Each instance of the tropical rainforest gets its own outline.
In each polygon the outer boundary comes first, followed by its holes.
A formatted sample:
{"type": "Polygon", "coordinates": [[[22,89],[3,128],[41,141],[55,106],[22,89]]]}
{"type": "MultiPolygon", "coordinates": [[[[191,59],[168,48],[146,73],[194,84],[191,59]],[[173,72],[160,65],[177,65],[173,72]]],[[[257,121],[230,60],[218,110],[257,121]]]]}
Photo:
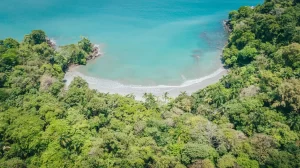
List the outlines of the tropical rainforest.
{"type": "Polygon", "coordinates": [[[293,168],[300,167],[300,4],[300,0],[266,0],[263,4],[255,7],[242,7],[235,11],[230,12],[228,24],[231,30],[227,44],[223,52],[224,65],[229,68],[229,74],[225,76],[217,83],[190,95],[183,93],[174,99],[167,96],[160,100],[151,94],[145,94],[144,101],[136,101],[133,95],[124,96],[104,93],[89,89],[88,84],[82,78],[76,77],[67,89],[63,79],[68,67],[73,64],[86,64],[92,49],[92,43],[84,37],[78,43],[55,48],[42,30],[35,30],[24,37],[23,41],[19,42],[11,38],[0,40],[0,168],[27,168],[43,167],[47,168],[74,167],[108,168],[113,167],[127,168],[135,167],[164,168],[259,168],[293,168]]]}

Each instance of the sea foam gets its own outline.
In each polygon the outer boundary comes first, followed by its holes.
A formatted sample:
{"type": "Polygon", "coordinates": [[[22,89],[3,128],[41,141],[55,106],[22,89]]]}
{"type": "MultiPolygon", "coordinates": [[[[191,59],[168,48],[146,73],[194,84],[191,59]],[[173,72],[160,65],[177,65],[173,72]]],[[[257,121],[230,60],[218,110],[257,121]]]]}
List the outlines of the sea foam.
{"type": "Polygon", "coordinates": [[[206,76],[199,78],[191,80],[187,80],[181,84],[179,85],[160,85],[152,86],[132,85],[126,85],[116,81],[105,79],[98,78],[84,75],[83,73],[76,71],[68,72],[65,76],[65,80],[67,81],[67,85],[69,85],[75,76],[76,77],[80,77],[87,81],[89,85],[93,85],[98,87],[96,88],[111,89],[121,89],[140,90],[152,92],[158,91],[162,89],[182,88],[197,84],[209,79],[213,78],[226,71],[222,66],[221,68],[206,76]]]}

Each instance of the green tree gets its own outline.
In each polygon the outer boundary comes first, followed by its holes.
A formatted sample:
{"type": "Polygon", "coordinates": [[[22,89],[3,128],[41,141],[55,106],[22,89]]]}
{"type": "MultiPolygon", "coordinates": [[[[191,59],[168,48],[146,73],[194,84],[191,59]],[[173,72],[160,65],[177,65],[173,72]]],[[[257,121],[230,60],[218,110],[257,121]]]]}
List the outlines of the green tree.
{"type": "Polygon", "coordinates": [[[236,158],[233,156],[229,154],[222,156],[218,161],[218,167],[221,168],[229,168],[236,167],[237,163],[236,158]]]}
{"type": "Polygon", "coordinates": [[[196,161],[199,159],[210,159],[214,160],[218,155],[216,151],[211,147],[207,145],[204,145],[192,143],[187,143],[184,148],[181,155],[181,159],[183,163],[187,165],[196,161]]]}
{"type": "Polygon", "coordinates": [[[5,39],[1,45],[2,45],[6,48],[8,49],[15,48],[19,48],[19,44],[20,46],[19,42],[11,38],[6,38],[8,39],[5,39]]]}
{"type": "Polygon", "coordinates": [[[41,43],[46,42],[46,35],[44,31],[40,30],[33,30],[30,34],[25,36],[24,38],[24,42],[32,45],[43,44],[41,43]]]}
{"type": "Polygon", "coordinates": [[[92,44],[89,39],[88,39],[84,37],[78,42],[78,46],[87,53],[88,53],[92,52],[93,48],[92,44]]]}

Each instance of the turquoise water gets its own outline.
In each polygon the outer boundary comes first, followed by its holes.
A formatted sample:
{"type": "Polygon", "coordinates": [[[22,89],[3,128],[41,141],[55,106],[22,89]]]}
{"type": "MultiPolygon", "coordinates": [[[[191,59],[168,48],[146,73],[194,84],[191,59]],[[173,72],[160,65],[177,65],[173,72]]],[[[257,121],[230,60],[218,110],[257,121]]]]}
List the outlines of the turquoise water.
{"type": "Polygon", "coordinates": [[[79,68],[81,72],[89,76],[115,80],[127,84],[155,85],[162,84],[178,84],[188,80],[202,77],[214,72],[221,66],[220,58],[221,50],[227,38],[222,26],[222,20],[226,19],[229,11],[244,5],[251,6],[263,2],[261,0],[146,0],[34,0],[2,0],[0,4],[0,38],[11,37],[21,40],[24,34],[28,33],[33,29],[44,29],[50,37],[54,38],[60,45],[77,42],[80,36],[86,36],[94,43],[100,44],[104,53],[102,57],[91,62],[87,65],[79,68]]]}

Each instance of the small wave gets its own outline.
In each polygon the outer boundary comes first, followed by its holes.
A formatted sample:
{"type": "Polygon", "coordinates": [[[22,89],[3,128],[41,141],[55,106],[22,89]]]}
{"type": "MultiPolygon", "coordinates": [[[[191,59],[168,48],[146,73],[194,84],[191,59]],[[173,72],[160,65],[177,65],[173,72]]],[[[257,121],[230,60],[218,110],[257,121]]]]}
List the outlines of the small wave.
{"type": "Polygon", "coordinates": [[[87,76],[77,71],[73,72],[68,72],[65,77],[67,81],[67,86],[73,79],[73,78],[78,76],[83,78],[85,80],[91,85],[97,85],[99,89],[100,88],[117,89],[128,89],[153,91],[157,91],[161,89],[165,89],[182,88],[190,86],[196,84],[200,83],[208,79],[215,77],[221,73],[225,71],[225,69],[221,67],[222,68],[220,68],[214,72],[206,76],[197,79],[189,80],[188,80],[184,82],[180,85],[159,85],[153,86],[133,85],[125,85],[116,81],[109,80],[105,79],[103,79],[87,76]]]}
{"type": "Polygon", "coordinates": [[[211,74],[197,79],[189,80],[186,81],[180,85],[165,85],[149,86],[135,86],[133,85],[130,87],[135,88],[181,88],[190,86],[196,84],[203,82],[205,80],[215,77],[224,71],[226,70],[224,68],[220,68],[211,74]]]}

